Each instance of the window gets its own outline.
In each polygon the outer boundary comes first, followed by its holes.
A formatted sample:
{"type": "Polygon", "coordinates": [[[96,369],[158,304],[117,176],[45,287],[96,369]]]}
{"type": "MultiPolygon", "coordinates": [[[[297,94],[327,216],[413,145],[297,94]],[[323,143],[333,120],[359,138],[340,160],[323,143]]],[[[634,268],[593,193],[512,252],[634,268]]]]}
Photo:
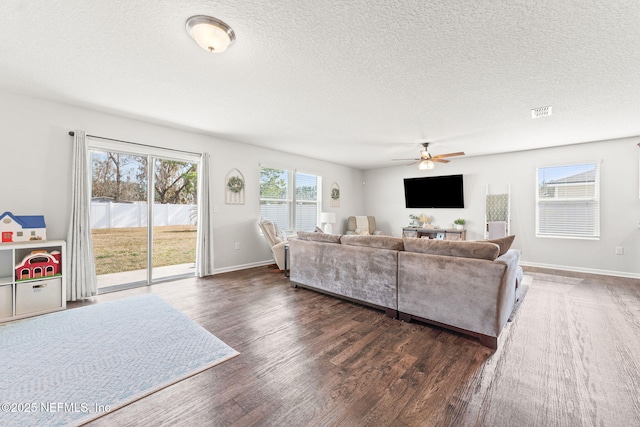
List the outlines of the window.
{"type": "Polygon", "coordinates": [[[319,211],[321,204],[320,196],[321,192],[321,177],[309,174],[281,169],[261,167],[260,174],[260,216],[276,223],[284,231],[313,231],[318,222],[319,211]]]}
{"type": "Polygon", "coordinates": [[[536,227],[536,236],[541,237],[590,238],[599,238],[600,189],[599,162],[592,162],[557,166],[543,167],[537,168],[536,227]]]}

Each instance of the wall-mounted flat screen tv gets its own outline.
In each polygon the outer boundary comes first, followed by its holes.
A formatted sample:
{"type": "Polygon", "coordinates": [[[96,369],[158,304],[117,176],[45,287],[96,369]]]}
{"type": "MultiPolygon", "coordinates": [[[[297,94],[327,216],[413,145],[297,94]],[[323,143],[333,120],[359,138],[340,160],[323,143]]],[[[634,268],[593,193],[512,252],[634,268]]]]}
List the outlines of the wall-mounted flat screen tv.
{"type": "Polygon", "coordinates": [[[451,175],[447,176],[422,177],[418,178],[404,178],[404,184],[406,208],[464,208],[463,175],[451,175]]]}

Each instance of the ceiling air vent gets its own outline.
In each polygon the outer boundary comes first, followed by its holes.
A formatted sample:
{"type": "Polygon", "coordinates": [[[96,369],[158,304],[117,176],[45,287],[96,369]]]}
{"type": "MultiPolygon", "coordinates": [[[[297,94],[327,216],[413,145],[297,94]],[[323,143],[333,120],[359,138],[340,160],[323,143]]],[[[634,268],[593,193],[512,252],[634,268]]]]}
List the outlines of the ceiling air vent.
{"type": "Polygon", "coordinates": [[[546,107],[542,107],[536,108],[531,110],[532,117],[533,119],[545,117],[550,116],[552,113],[552,106],[544,106],[546,107]]]}

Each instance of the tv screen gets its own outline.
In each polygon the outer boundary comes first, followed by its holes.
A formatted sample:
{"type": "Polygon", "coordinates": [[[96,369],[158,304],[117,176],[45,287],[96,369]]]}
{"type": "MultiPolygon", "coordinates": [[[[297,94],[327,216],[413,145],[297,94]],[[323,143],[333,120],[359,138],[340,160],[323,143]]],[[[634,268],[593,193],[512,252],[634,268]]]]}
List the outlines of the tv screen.
{"type": "Polygon", "coordinates": [[[405,178],[404,181],[406,208],[464,208],[463,175],[451,175],[447,176],[424,177],[418,178],[405,178]]]}

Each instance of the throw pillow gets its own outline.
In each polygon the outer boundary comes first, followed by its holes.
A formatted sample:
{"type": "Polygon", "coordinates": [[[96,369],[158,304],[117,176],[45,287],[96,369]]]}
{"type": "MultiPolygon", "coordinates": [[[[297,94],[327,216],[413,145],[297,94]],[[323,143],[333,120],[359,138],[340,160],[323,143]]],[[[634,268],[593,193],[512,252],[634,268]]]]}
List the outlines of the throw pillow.
{"type": "Polygon", "coordinates": [[[354,231],[355,234],[358,235],[365,236],[370,235],[369,231],[366,229],[356,228],[354,231]]]}
{"type": "Polygon", "coordinates": [[[285,232],[276,225],[274,224],[275,229],[274,240],[277,239],[281,240],[279,241],[282,242],[287,241],[287,236],[285,232]]]}
{"type": "Polygon", "coordinates": [[[280,230],[275,224],[270,222],[266,222],[264,225],[264,232],[269,240],[273,243],[270,244],[274,245],[283,241],[283,240],[280,234],[280,230]]]}
{"type": "Polygon", "coordinates": [[[315,233],[324,233],[324,230],[317,226],[316,226],[314,230],[315,233]]]}
{"type": "Polygon", "coordinates": [[[500,248],[499,256],[501,256],[507,252],[510,248],[515,238],[515,235],[509,235],[511,236],[507,236],[500,238],[496,239],[486,240],[484,241],[497,244],[500,248]]]}

